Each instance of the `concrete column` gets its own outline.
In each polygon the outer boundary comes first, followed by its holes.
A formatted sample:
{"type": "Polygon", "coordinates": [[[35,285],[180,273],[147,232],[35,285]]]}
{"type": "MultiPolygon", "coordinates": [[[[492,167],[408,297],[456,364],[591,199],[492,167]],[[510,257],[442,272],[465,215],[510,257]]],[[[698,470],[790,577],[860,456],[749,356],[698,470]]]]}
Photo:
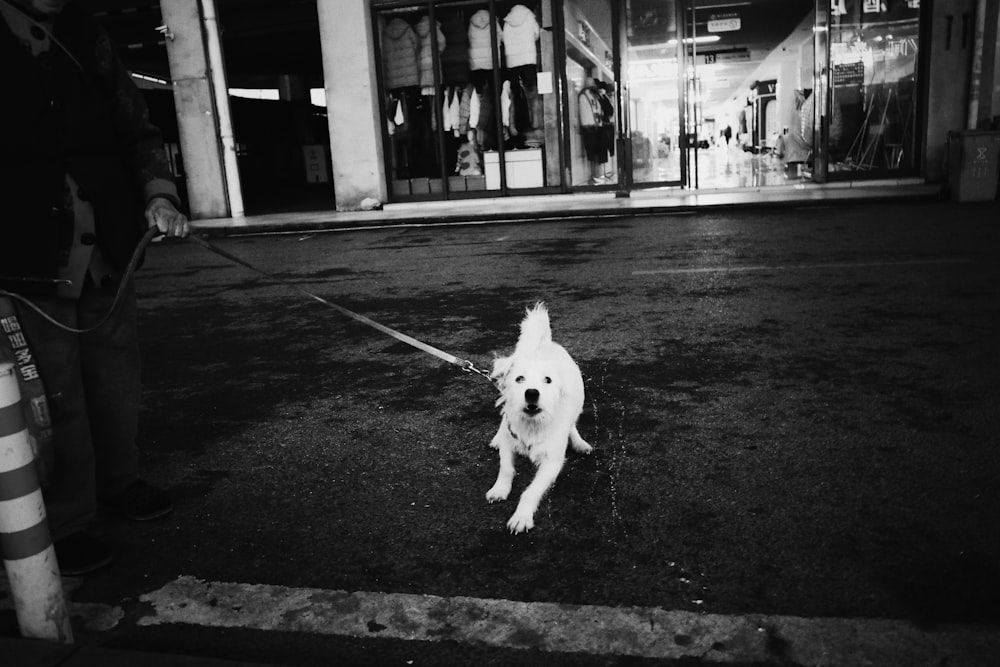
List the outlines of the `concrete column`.
{"type": "Polygon", "coordinates": [[[980,104],[978,112],[977,126],[981,129],[989,129],[995,119],[1000,123],[1000,47],[1000,3],[994,2],[988,2],[983,5],[985,9],[980,89],[980,104]]]}
{"type": "MultiPolygon", "coordinates": [[[[536,95],[536,100],[541,99],[542,113],[535,112],[535,118],[542,118],[546,156],[545,164],[546,168],[545,184],[549,186],[562,185],[562,166],[559,159],[560,127],[561,120],[559,115],[558,72],[554,62],[553,25],[553,10],[551,0],[542,0],[542,30],[540,38],[541,50],[541,71],[549,73],[552,80],[553,88],[552,93],[536,95]]],[[[571,179],[567,176],[567,185],[571,179]]]]}
{"type": "Polygon", "coordinates": [[[975,14],[975,0],[939,0],[930,5],[929,15],[923,19],[931,22],[929,45],[921,43],[920,48],[929,50],[929,71],[925,84],[927,88],[927,108],[925,116],[925,139],[924,143],[925,177],[928,182],[941,182],[945,175],[946,136],[948,132],[965,129],[974,37],[968,29],[975,14]]]}
{"type": "Polygon", "coordinates": [[[180,144],[191,216],[193,219],[227,217],[230,213],[214,98],[199,0],[170,0],[161,2],[162,17],[168,32],[166,43],[178,121],[180,144]]]}
{"type": "Polygon", "coordinates": [[[330,149],[337,210],[357,210],[363,198],[374,198],[381,202],[387,202],[381,129],[382,125],[376,80],[375,47],[368,0],[317,0],[330,138],[330,149]]]}

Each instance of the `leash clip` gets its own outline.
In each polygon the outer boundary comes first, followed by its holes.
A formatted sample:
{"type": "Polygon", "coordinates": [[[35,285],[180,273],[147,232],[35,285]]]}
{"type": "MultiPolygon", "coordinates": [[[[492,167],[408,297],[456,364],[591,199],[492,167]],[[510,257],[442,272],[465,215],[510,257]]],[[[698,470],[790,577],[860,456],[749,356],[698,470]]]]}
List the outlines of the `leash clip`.
{"type": "Polygon", "coordinates": [[[490,372],[479,368],[470,360],[466,360],[462,363],[461,368],[464,372],[477,374],[485,378],[495,385],[496,384],[493,379],[490,372]]]}

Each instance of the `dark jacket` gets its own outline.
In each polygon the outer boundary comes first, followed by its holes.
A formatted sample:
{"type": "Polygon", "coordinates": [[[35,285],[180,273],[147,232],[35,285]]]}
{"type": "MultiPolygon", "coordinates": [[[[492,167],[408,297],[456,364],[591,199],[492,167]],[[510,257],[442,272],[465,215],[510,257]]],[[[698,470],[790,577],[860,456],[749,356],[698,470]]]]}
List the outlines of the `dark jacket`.
{"type": "MultiPolygon", "coordinates": [[[[147,227],[143,213],[147,200],[156,194],[176,197],[158,129],[149,122],[147,107],[130,77],[116,57],[109,38],[89,15],[69,4],[55,22],[53,36],[76,58],[76,63],[54,41],[49,52],[34,58],[0,18],[0,78],[6,91],[0,109],[0,276],[50,278],[56,275],[74,240],[72,203],[67,196],[65,174],[70,174],[79,186],[80,197],[94,207],[97,242],[106,260],[116,268],[123,269],[147,227]]],[[[27,294],[51,294],[51,290],[0,280],[0,288],[27,294]]]]}

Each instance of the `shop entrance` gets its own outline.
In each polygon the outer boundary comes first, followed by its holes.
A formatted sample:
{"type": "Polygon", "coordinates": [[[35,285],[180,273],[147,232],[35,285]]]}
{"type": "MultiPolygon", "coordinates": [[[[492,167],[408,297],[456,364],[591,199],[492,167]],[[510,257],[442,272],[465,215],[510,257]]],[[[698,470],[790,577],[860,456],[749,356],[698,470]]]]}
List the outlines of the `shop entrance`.
{"type": "Polygon", "coordinates": [[[633,187],[741,188],[918,172],[917,67],[920,0],[902,0],[893,3],[849,0],[627,0],[625,15],[623,71],[626,81],[623,103],[628,112],[627,135],[631,150],[630,183],[633,187]]]}
{"type": "Polygon", "coordinates": [[[756,187],[803,178],[812,137],[812,116],[802,119],[803,102],[813,91],[813,3],[791,0],[630,0],[626,17],[628,90],[632,155],[632,182],[636,187],[678,185],[690,188],[756,187]],[[779,143],[786,147],[780,159],[775,149],[779,143]]]}

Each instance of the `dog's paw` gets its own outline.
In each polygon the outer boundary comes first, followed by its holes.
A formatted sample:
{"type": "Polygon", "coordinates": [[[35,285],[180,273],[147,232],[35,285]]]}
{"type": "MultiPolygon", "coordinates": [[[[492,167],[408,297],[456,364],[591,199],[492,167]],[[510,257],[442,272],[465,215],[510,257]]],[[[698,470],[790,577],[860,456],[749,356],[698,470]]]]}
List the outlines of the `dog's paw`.
{"type": "Polygon", "coordinates": [[[590,444],[585,441],[581,439],[577,441],[572,441],[571,444],[574,450],[579,453],[584,454],[590,454],[593,452],[593,448],[590,444]]]}
{"type": "Polygon", "coordinates": [[[533,515],[526,512],[516,511],[507,522],[507,527],[512,534],[519,534],[531,530],[534,526],[533,515]]]}
{"type": "Polygon", "coordinates": [[[489,489],[486,494],[486,500],[490,503],[506,500],[511,490],[511,483],[504,484],[498,481],[494,486],[489,489]]]}

